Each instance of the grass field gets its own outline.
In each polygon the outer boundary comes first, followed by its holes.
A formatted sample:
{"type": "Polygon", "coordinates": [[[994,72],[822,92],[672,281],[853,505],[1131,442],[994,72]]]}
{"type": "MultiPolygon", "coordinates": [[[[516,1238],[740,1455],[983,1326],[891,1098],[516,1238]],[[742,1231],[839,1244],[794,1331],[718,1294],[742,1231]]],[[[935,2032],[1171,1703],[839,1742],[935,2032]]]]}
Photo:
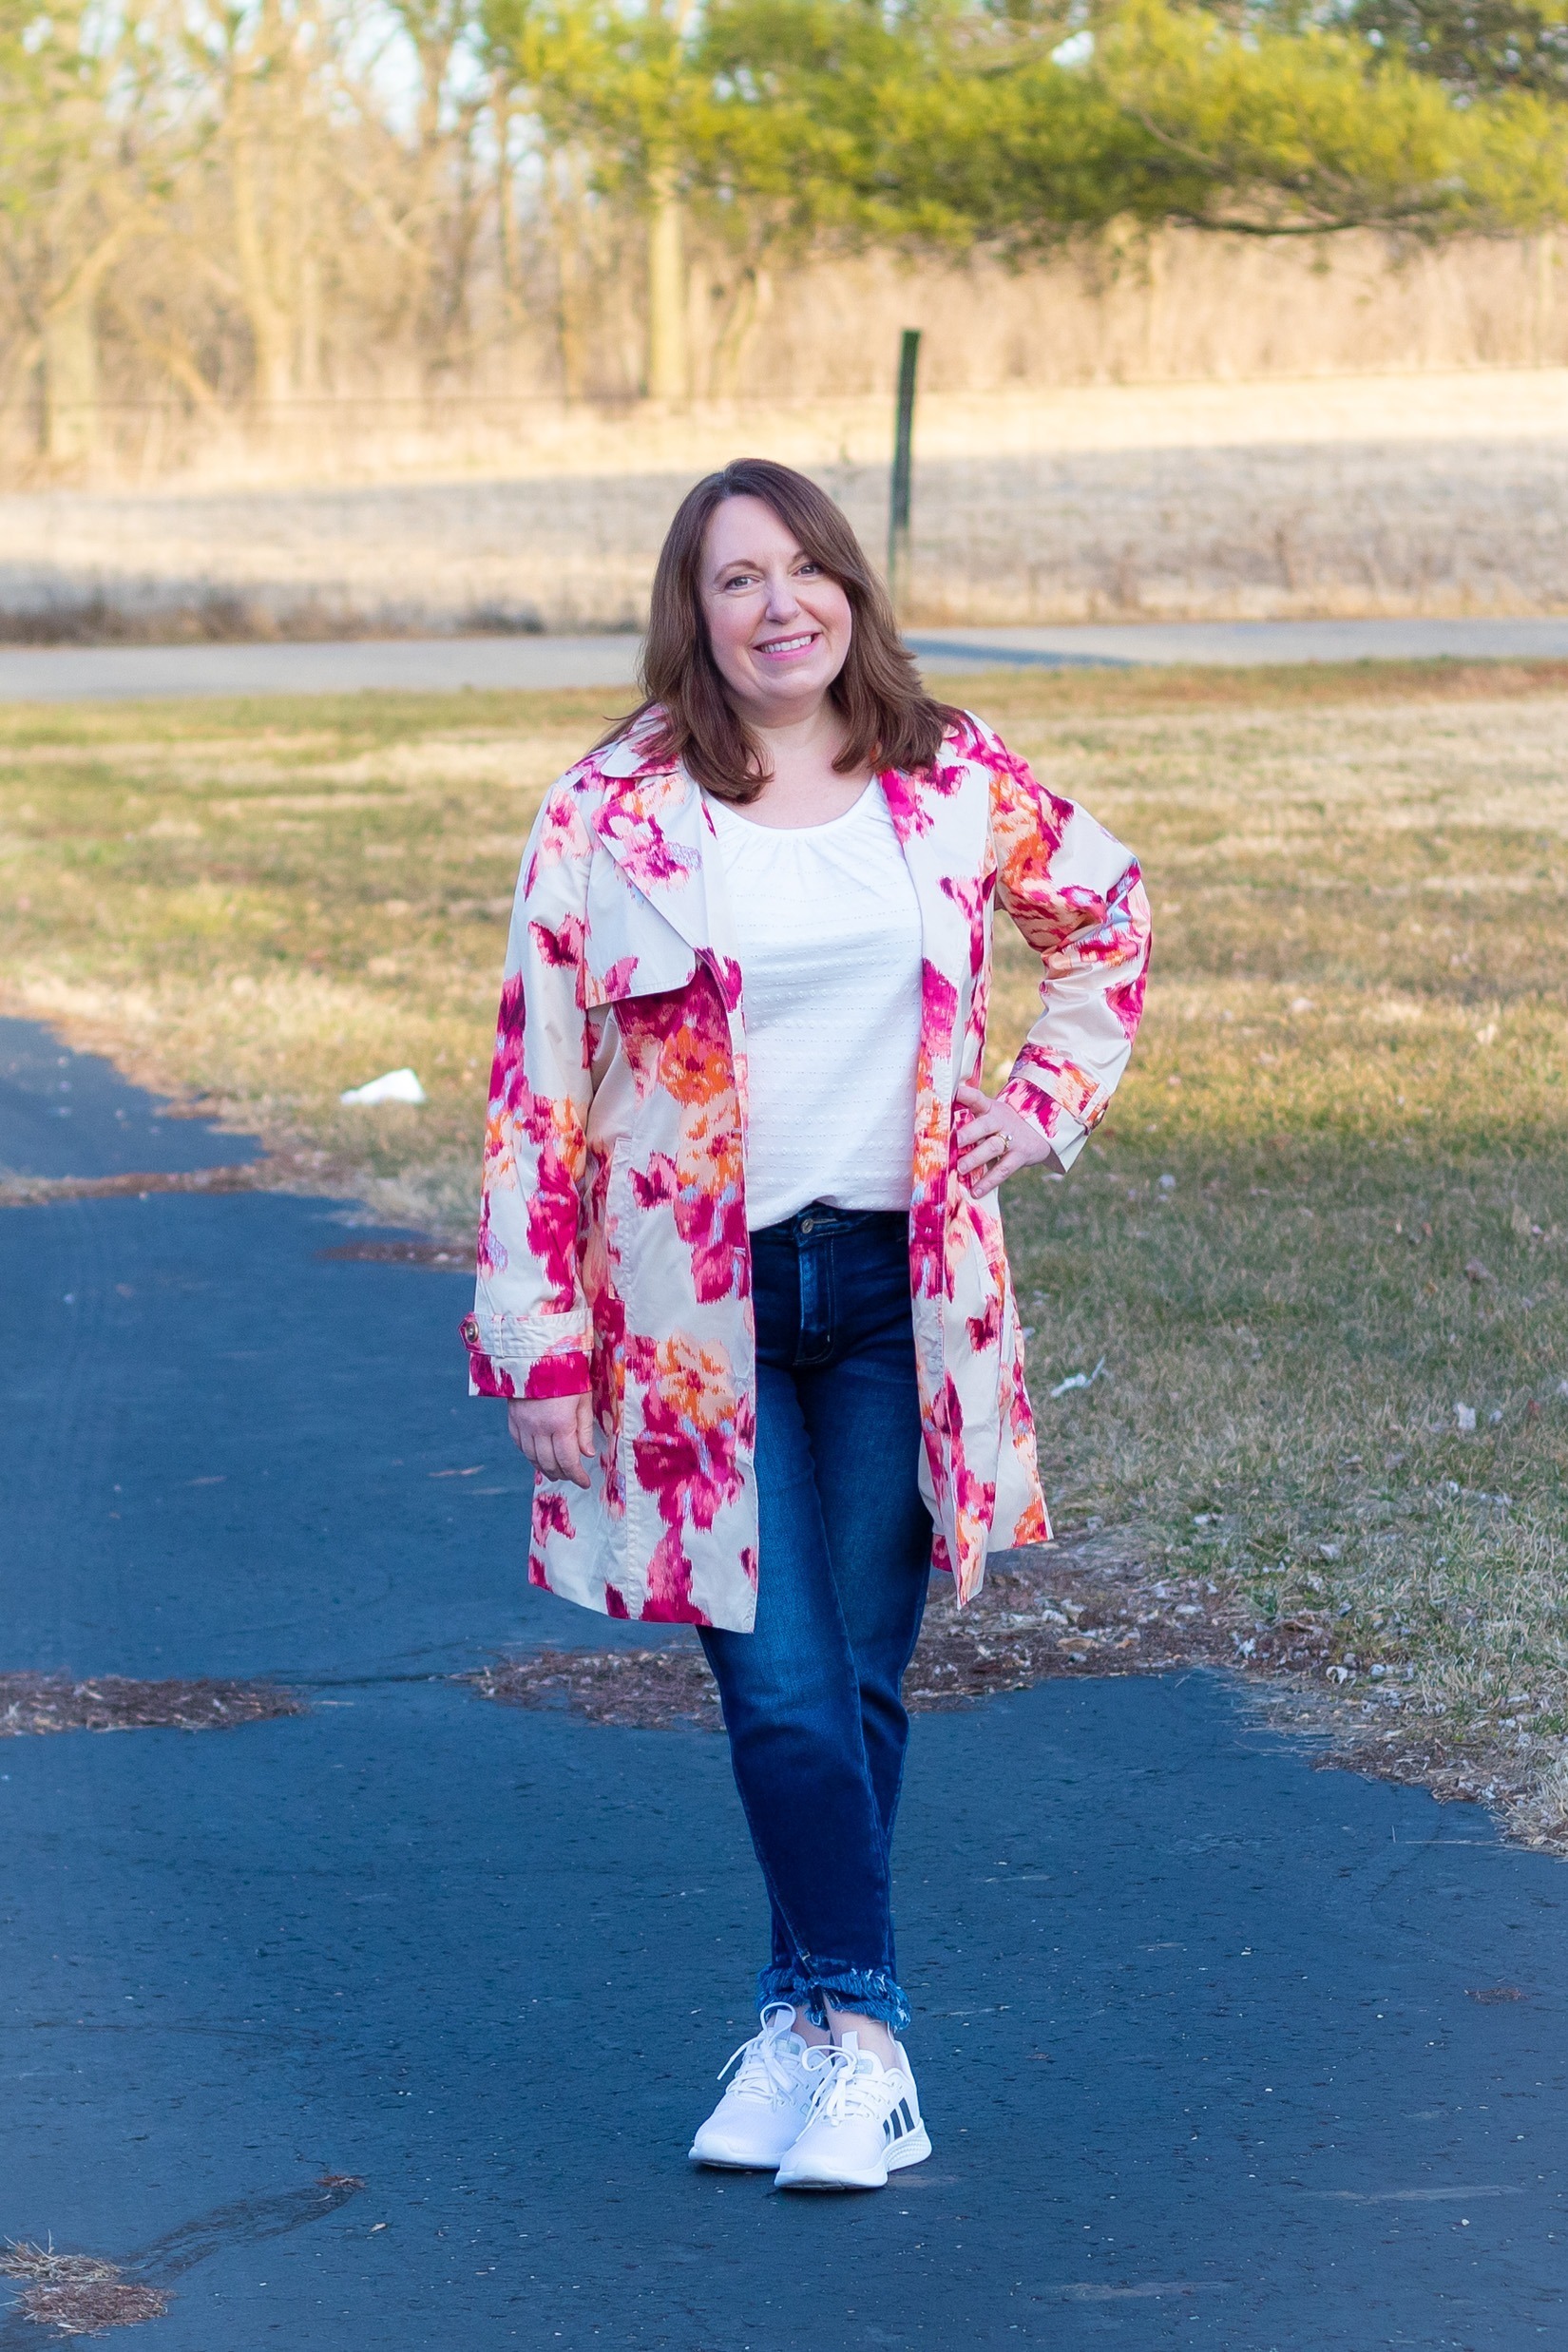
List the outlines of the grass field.
{"type": "MultiPolygon", "coordinates": [[[[1409,1725],[1410,1745],[1488,1774],[1521,1834],[1568,1837],[1568,665],[1379,668],[984,678],[966,692],[1056,788],[1079,796],[1140,852],[1157,912],[1156,979],[1138,1051],[1111,1118],[1066,1184],[1015,1184],[1008,1212],[1049,1490],[1063,1530],[1094,1523],[1272,1619],[1330,1630],[1329,1676],[1409,1725]],[[1094,1386],[1051,1397],[1058,1381],[1104,1361],[1094,1386]]],[[[48,1017],[140,1076],[263,1134],[316,1180],[391,1217],[455,1237],[470,1232],[484,1083],[507,909],[523,833],[543,787],[597,730],[604,698],[580,694],[10,712],[0,723],[0,981],[8,1009],[48,1017]],[[409,1061],[430,1092],[424,1110],[343,1111],[338,1089],[409,1061]]],[[[992,1074],[1029,1015],[1028,962],[1009,934],[1001,943],[992,1074]]]]}
{"type": "MultiPolygon", "coordinates": [[[[1568,610],[1568,369],[1513,367],[1434,373],[1254,380],[1238,365],[1221,382],[1110,382],[1100,366],[1080,384],[981,392],[922,391],[912,530],[911,617],[927,625],[1097,620],[1560,613],[1568,610]]],[[[845,508],[867,547],[886,544],[890,378],[874,394],[745,403],[492,416],[476,445],[407,437],[383,410],[312,411],[298,465],[252,480],[244,467],[161,487],[153,479],[0,493],[0,638],[164,639],[468,630],[529,624],[555,630],[639,626],[669,518],[693,482],[720,459],[758,449],[813,473],[845,508]]],[[[839,309],[828,343],[852,354],[896,352],[896,314],[882,344],[839,309]]],[[[927,349],[972,353],[976,343],[947,316],[927,349]]],[[[1050,308],[1042,341],[1060,352],[1062,314],[1050,308]]],[[[1239,319],[1233,285],[1210,313],[1239,319]]],[[[802,353],[794,377],[818,382],[822,371],[802,353]]],[[[993,335],[1006,301],[985,296],[993,335]]],[[[1286,305],[1298,332],[1310,306],[1286,305]]],[[[1171,286],[1170,314],[1192,315],[1171,286]]]]}

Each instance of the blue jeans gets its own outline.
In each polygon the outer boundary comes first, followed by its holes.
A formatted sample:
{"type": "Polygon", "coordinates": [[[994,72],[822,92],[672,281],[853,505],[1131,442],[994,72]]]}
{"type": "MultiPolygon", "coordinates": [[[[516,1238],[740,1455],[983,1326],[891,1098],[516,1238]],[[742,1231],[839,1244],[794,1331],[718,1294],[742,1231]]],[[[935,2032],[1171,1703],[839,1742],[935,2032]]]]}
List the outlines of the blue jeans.
{"type": "Polygon", "coordinates": [[[759,1518],[759,1596],[753,1633],[702,1629],[700,1637],[718,1686],[736,1778],[770,1900],[774,1952],[757,1983],[760,2000],[787,1999],[823,2023],[825,2004],[874,2017],[902,2032],[910,2015],[897,1978],[890,1907],[890,1846],[909,1726],[899,1689],[920,1630],[930,1563],[933,1526],[917,1486],[921,1437],[905,1215],[812,1207],[752,1236],[758,1366],[756,1468],[759,1518]]]}

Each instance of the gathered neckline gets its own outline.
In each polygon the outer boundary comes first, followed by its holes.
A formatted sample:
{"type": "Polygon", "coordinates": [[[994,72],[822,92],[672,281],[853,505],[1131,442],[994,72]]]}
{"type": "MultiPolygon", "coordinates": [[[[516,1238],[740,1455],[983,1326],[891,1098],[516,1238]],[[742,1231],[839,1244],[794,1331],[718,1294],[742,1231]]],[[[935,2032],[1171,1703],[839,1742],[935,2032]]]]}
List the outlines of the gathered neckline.
{"type": "Polygon", "coordinates": [[[761,824],[744,816],[740,811],[716,794],[703,794],[711,809],[722,810],[727,817],[755,834],[785,839],[797,838],[818,838],[847,825],[863,812],[870,794],[877,789],[877,778],[871,777],[850,808],[835,817],[807,826],[775,827],[761,824]]]}

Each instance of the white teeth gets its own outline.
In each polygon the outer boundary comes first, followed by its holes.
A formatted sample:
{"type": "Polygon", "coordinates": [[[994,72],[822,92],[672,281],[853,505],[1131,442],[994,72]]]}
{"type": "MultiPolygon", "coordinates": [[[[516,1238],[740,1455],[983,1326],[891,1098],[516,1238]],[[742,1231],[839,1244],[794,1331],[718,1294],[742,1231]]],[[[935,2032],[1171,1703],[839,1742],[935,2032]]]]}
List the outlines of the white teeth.
{"type": "Polygon", "coordinates": [[[757,648],[759,652],[771,655],[793,652],[807,647],[814,641],[810,634],[793,639],[772,641],[757,648]]]}

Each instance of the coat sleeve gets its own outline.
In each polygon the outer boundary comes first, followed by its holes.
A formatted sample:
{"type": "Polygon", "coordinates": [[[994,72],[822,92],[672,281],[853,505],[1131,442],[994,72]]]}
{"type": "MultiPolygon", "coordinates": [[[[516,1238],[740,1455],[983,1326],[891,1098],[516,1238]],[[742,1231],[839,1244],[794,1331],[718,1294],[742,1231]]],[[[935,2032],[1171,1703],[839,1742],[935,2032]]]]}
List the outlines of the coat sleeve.
{"type": "Polygon", "coordinates": [[[1042,964],[1042,1009],[1014,1062],[1000,1097],[1042,1132],[1063,1170],[1076,1158],[1089,1132],[1102,1119],[1128,1061],[1143,1005],[1152,933],[1148,902],[1137,861],[1080,806],[1050,794],[989,731],[982,729],[982,755],[991,771],[991,826],[999,899],[1042,964]]]}
{"type": "Polygon", "coordinates": [[[591,1086],[592,1040],[583,985],[584,912],[592,844],[573,777],[553,787],[532,830],[522,866],[509,933],[485,1139],[475,1307],[460,1328],[469,1353],[471,1392],[511,1398],[570,1395],[588,1390],[591,1323],[581,1275],[580,1229],[591,1086]]]}

